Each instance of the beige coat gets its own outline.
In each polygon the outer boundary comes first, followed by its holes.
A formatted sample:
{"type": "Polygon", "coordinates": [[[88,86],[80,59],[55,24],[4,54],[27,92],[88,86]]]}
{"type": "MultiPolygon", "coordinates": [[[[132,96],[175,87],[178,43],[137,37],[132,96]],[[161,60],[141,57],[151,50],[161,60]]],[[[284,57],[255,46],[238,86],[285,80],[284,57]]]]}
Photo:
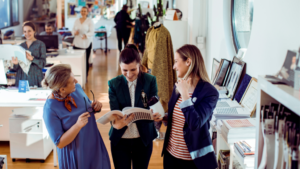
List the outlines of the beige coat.
{"type": "MultiPolygon", "coordinates": [[[[174,60],[174,55],[172,42],[170,33],[169,32],[162,24],[160,30],[160,31],[157,37],[156,42],[155,52],[151,74],[155,76],[156,76],[158,89],[158,95],[165,111],[166,113],[168,110],[168,103],[171,97],[173,88],[175,83],[177,80],[177,78],[175,70],[173,70],[174,60]]],[[[148,69],[147,60],[148,62],[148,57],[147,46],[150,45],[154,45],[152,44],[147,44],[148,38],[152,38],[153,37],[149,37],[149,33],[154,29],[153,25],[152,27],[148,29],[146,36],[146,48],[143,57],[142,61],[142,65],[146,66],[148,69]]]]}

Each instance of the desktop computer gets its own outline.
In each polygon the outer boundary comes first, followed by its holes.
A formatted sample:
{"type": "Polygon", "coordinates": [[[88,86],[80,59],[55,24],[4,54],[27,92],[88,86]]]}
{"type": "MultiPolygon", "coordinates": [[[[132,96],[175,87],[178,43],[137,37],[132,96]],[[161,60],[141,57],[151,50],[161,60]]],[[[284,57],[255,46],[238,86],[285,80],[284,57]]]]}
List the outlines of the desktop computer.
{"type": "Polygon", "coordinates": [[[47,52],[51,51],[51,49],[59,49],[58,39],[58,35],[38,35],[34,36],[37,37],[35,38],[41,41],[45,43],[44,44],[46,45],[47,52]]]}
{"type": "Polygon", "coordinates": [[[7,83],[6,72],[5,72],[3,60],[0,59],[0,85],[7,85],[7,83]]]}

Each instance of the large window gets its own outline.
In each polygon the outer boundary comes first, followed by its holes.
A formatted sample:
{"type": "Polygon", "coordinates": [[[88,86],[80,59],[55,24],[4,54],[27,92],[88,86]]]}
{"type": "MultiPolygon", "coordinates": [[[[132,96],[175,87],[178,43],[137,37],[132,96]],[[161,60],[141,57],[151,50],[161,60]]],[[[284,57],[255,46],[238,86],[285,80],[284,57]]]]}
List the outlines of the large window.
{"type": "Polygon", "coordinates": [[[252,28],[253,16],[253,0],[232,0],[231,3],[232,27],[232,32],[236,51],[237,51],[241,48],[247,48],[249,43],[252,28]]]}
{"type": "Polygon", "coordinates": [[[0,0],[0,29],[9,27],[14,26],[19,24],[19,0],[0,0]]]}

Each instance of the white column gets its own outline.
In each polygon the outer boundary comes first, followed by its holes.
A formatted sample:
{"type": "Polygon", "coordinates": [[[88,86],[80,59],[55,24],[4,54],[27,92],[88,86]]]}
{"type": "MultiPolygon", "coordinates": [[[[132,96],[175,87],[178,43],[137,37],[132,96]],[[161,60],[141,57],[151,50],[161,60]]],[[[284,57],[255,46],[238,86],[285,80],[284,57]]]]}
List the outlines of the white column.
{"type": "Polygon", "coordinates": [[[62,0],[57,0],[57,14],[56,12],[57,16],[57,29],[62,28],[62,0]]]}

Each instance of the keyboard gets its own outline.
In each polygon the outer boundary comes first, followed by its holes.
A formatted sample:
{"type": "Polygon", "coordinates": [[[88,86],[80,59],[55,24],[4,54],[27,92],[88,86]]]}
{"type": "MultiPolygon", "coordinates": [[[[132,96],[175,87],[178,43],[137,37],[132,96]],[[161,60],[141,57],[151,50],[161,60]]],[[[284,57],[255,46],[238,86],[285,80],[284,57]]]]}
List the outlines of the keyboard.
{"type": "Polygon", "coordinates": [[[217,108],[220,107],[230,107],[230,105],[226,102],[217,102],[216,108],[217,106],[217,108]]]}
{"type": "Polygon", "coordinates": [[[238,114],[238,113],[236,109],[237,108],[216,108],[216,113],[219,114],[238,114]]]}

